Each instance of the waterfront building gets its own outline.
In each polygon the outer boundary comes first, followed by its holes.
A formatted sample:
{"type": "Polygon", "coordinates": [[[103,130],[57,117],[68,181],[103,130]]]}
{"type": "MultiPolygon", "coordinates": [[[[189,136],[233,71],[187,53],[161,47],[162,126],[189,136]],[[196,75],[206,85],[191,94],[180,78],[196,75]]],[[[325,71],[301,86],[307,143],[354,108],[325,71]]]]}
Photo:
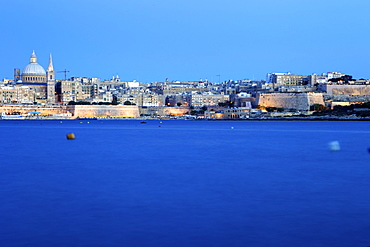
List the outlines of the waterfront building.
{"type": "Polygon", "coordinates": [[[185,107],[190,105],[189,100],[189,95],[185,93],[182,94],[168,95],[167,94],[165,102],[166,106],[177,106],[179,105],[185,107]]]}
{"type": "Polygon", "coordinates": [[[232,102],[233,100],[235,108],[236,107],[241,107],[252,108],[252,106],[251,102],[255,100],[256,99],[250,96],[252,95],[243,92],[232,96],[231,99],[232,102]]]}
{"type": "Polygon", "coordinates": [[[93,102],[98,103],[100,102],[109,103],[113,102],[113,96],[112,92],[108,91],[104,91],[106,92],[102,92],[95,96],[94,97],[92,101],[93,102]]]}
{"type": "Polygon", "coordinates": [[[135,105],[139,105],[141,101],[141,97],[140,94],[136,93],[138,94],[119,93],[117,95],[116,93],[117,101],[121,104],[127,104],[127,102],[131,102],[129,104],[135,105]]]}
{"type": "MultiPolygon", "coordinates": [[[[49,63],[47,71],[37,62],[37,57],[34,51],[33,51],[30,58],[30,62],[22,71],[20,74],[20,69],[14,69],[14,80],[16,84],[15,87],[22,87],[27,86],[34,91],[34,102],[38,103],[42,103],[55,104],[55,74],[52,61],[52,57],[50,53],[49,63]]],[[[22,99],[19,100],[22,101],[22,99]]]]}
{"type": "Polygon", "coordinates": [[[121,104],[125,104],[125,102],[130,102],[130,104],[134,104],[141,107],[157,107],[164,106],[164,96],[148,91],[150,92],[132,93],[134,94],[126,93],[119,93],[115,95],[117,97],[117,101],[121,104]]]}
{"type": "Polygon", "coordinates": [[[0,102],[3,104],[9,104],[14,103],[14,101],[16,97],[16,92],[15,87],[11,86],[2,86],[0,89],[0,102]]]}
{"type": "Polygon", "coordinates": [[[248,119],[250,116],[251,108],[249,107],[235,107],[231,108],[228,108],[224,110],[224,119],[248,119]]]}
{"type": "Polygon", "coordinates": [[[82,96],[82,86],[80,82],[79,81],[61,80],[63,81],[58,81],[57,85],[58,101],[63,104],[66,104],[71,101],[76,101],[84,99],[82,96]]]}
{"type": "Polygon", "coordinates": [[[142,100],[143,101],[139,102],[139,106],[150,107],[157,107],[164,106],[164,101],[165,103],[164,96],[162,95],[156,94],[152,92],[141,93],[142,99],[142,100]]]}
{"type": "Polygon", "coordinates": [[[158,94],[169,95],[173,95],[186,93],[197,92],[207,92],[211,90],[208,87],[208,82],[183,82],[177,81],[171,82],[165,81],[167,82],[161,82],[151,83],[148,88],[152,91],[158,94]]]}
{"type": "Polygon", "coordinates": [[[196,107],[211,106],[218,106],[220,102],[221,103],[224,103],[230,100],[230,96],[222,93],[223,94],[203,93],[193,93],[195,94],[190,94],[188,95],[188,99],[187,101],[189,102],[190,106],[196,107]]]}
{"type": "Polygon", "coordinates": [[[3,104],[34,104],[35,94],[32,88],[28,86],[13,85],[9,85],[7,86],[1,86],[0,89],[0,103],[3,104]]]}

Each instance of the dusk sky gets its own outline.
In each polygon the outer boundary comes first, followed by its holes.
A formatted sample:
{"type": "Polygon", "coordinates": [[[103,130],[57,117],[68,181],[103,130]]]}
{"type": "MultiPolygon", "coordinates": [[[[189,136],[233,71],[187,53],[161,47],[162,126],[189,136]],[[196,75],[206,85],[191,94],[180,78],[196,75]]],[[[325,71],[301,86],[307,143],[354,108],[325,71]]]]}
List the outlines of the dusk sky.
{"type": "MultiPolygon", "coordinates": [[[[366,0],[229,0],[154,0],[66,0],[60,1],[38,0],[13,0],[1,2],[1,43],[0,78],[13,78],[13,68],[23,69],[28,63],[31,52],[35,50],[40,66],[47,67],[50,52],[53,56],[54,67],[56,71],[69,70],[68,76],[95,77],[106,79],[118,74],[123,81],[137,80],[143,82],[163,81],[167,78],[171,80],[190,81],[204,79],[214,81],[230,79],[265,79],[268,72],[288,72],[305,75],[336,71],[351,75],[357,79],[363,78],[370,79],[370,14],[370,1],[366,0]]],[[[63,73],[57,73],[57,79],[64,79],[63,73]]]]}

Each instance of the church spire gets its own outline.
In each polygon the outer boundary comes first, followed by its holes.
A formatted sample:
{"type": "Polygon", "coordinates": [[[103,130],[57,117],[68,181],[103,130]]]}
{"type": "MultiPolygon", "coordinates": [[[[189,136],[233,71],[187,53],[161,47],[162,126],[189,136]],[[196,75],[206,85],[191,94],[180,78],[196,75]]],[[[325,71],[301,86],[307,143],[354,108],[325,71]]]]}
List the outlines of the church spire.
{"type": "Polygon", "coordinates": [[[53,72],[54,70],[52,60],[52,54],[50,53],[49,63],[47,71],[49,72],[53,72]]]}
{"type": "Polygon", "coordinates": [[[50,52],[49,64],[47,70],[47,103],[54,104],[55,102],[55,74],[52,61],[52,56],[50,52]]]}

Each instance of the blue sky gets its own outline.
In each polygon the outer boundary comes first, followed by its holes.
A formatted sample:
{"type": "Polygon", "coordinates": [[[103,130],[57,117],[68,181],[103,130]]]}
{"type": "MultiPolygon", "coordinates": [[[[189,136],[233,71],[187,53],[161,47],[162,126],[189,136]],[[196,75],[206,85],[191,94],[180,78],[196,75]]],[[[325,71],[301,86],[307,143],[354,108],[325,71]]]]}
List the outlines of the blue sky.
{"type": "MultiPolygon", "coordinates": [[[[54,66],[56,71],[69,70],[68,76],[78,76],[108,78],[118,74],[122,80],[138,80],[144,82],[164,81],[165,79],[187,81],[203,79],[217,81],[220,74],[221,81],[231,79],[265,79],[268,72],[287,72],[306,75],[331,71],[336,71],[352,75],[356,78],[370,78],[370,30],[369,19],[370,1],[366,0],[278,0],[172,0],[73,0],[54,1],[44,0],[14,0],[2,2],[0,19],[1,43],[0,77],[13,78],[13,68],[23,68],[28,64],[31,53],[35,50],[40,64],[46,69],[48,62],[49,52],[53,54],[54,66]]],[[[62,79],[64,73],[58,73],[57,78],[62,79]]]]}

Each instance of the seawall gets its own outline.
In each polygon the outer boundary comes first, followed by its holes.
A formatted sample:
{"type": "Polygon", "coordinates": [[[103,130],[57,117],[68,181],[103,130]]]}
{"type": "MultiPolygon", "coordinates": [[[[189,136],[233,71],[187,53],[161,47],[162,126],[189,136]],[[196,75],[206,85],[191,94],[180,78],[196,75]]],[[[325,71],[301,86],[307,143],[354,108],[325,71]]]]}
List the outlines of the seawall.
{"type": "Polygon", "coordinates": [[[31,105],[0,105],[0,112],[9,113],[7,114],[15,113],[19,113],[23,115],[26,115],[31,112],[39,112],[41,116],[52,115],[72,115],[73,118],[82,117],[140,117],[138,106],[114,105],[116,106],[110,105],[57,105],[53,106],[31,105]]]}
{"type": "Polygon", "coordinates": [[[52,106],[32,105],[0,105],[0,112],[8,113],[10,114],[16,112],[17,112],[23,115],[26,115],[31,112],[40,112],[40,115],[48,115],[65,114],[69,113],[67,109],[67,106],[52,106]]]}
{"type": "Polygon", "coordinates": [[[138,117],[140,116],[138,106],[126,105],[68,105],[67,108],[68,111],[71,112],[74,117],[138,117]]]}
{"type": "Polygon", "coordinates": [[[256,99],[255,104],[266,107],[279,107],[287,109],[309,110],[311,105],[316,104],[320,104],[324,105],[323,93],[308,92],[306,93],[258,93],[256,99]]]}

